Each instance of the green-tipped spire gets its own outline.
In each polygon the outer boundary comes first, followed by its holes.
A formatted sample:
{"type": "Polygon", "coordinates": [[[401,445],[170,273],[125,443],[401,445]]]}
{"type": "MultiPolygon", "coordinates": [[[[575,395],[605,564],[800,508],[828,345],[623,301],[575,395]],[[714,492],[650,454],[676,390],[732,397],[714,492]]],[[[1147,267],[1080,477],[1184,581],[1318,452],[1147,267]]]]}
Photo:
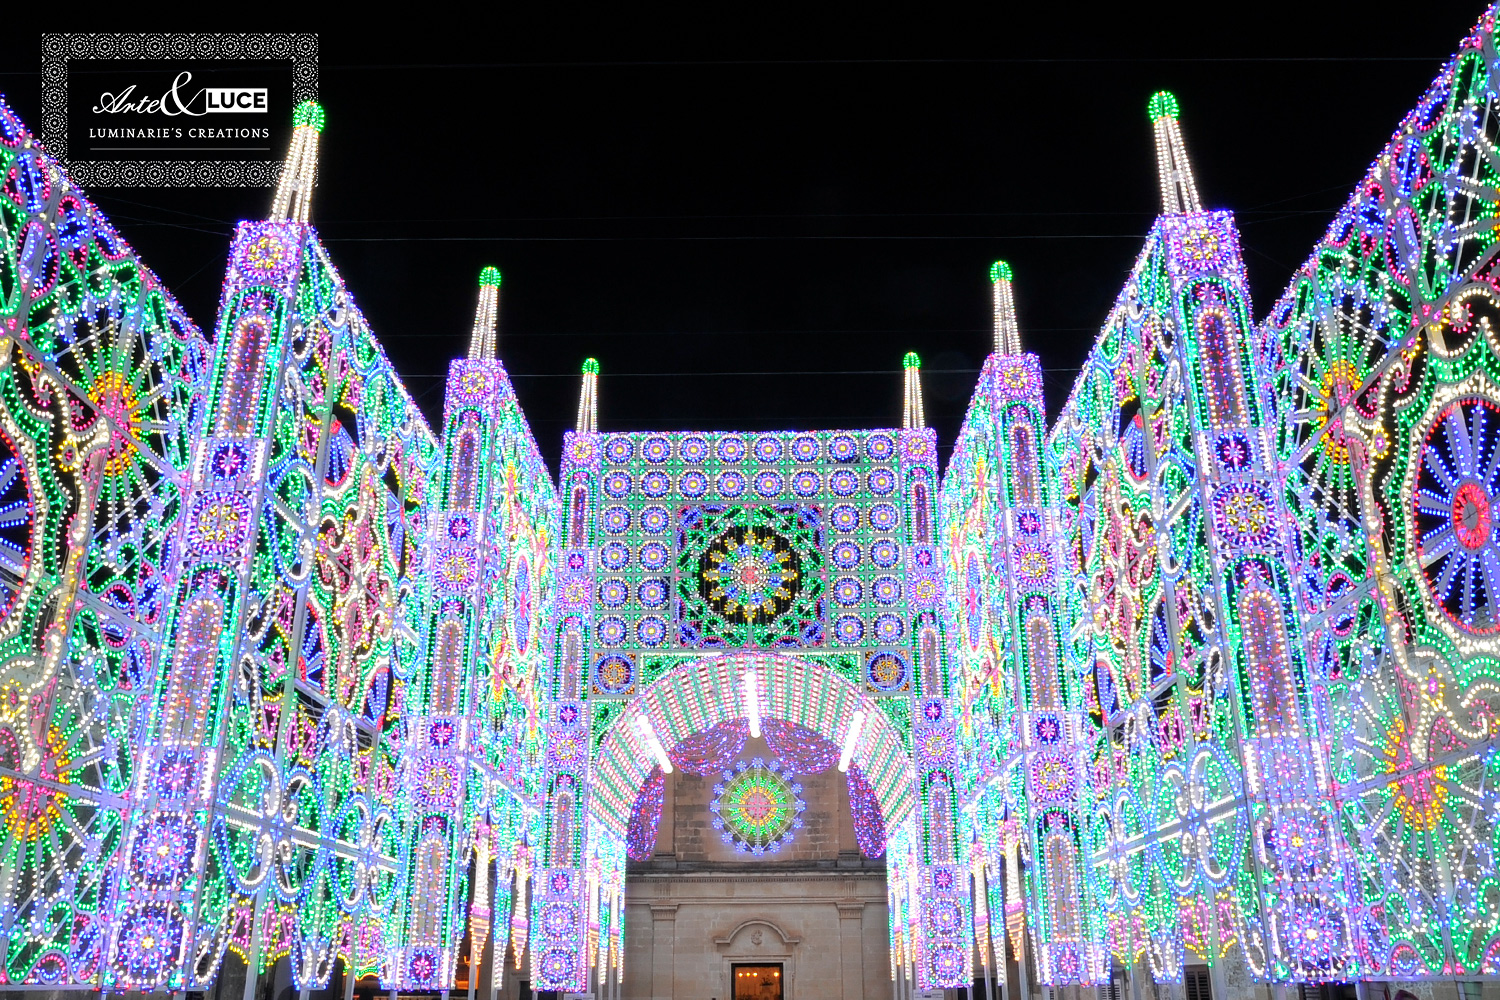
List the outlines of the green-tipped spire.
{"type": "Polygon", "coordinates": [[[1002,260],[992,263],[990,274],[992,284],[994,347],[996,353],[1007,356],[1021,354],[1019,328],[1016,316],[1013,289],[1013,272],[1008,263],[1002,260]]]}
{"type": "Polygon", "coordinates": [[[325,121],[323,108],[314,101],[304,101],[294,108],[292,137],[268,218],[273,222],[291,222],[306,224],[310,221],[310,200],[316,172],[317,146],[325,121]]]}
{"type": "Polygon", "coordinates": [[[1163,118],[1170,118],[1174,120],[1179,119],[1179,104],[1173,93],[1163,90],[1152,95],[1148,104],[1148,117],[1153,123],[1163,118]]]}
{"type": "Polygon", "coordinates": [[[582,385],[579,402],[576,430],[580,433],[594,433],[598,431],[597,400],[597,391],[599,364],[595,358],[586,358],[582,365],[582,385]]]}
{"type": "Polygon", "coordinates": [[[1179,105],[1174,95],[1167,91],[1160,91],[1152,96],[1148,104],[1148,114],[1152,122],[1157,152],[1159,177],[1162,194],[1163,212],[1168,215],[1192,214],[1201,211],[1201,206],[1184,145],[1179,120],[1179,105]]]}
{"type": "Polygon", "coordinates": [[[920,385],[920,357],[915,351],[906,353],[903,359],[904,377],[904,407],[903,426],[908,429],[925,427],[920,385]]]}
{"type": "Polygon", "coordinates": [[[501,283],[501,275],[498,269],[492,266],[485,266],[479,274],[479,296],[469,353],[470,360],[493,360],[497,355],[498,311],[499,290],[501,283]]]}
{"type": "Polygon", "coordinates": [[[293,119],[293,127],[311,127],[319,133],[323,130],[325,123],[325,112],[321,105],[311,100],[299,103],[294,110],[293,119]]]}

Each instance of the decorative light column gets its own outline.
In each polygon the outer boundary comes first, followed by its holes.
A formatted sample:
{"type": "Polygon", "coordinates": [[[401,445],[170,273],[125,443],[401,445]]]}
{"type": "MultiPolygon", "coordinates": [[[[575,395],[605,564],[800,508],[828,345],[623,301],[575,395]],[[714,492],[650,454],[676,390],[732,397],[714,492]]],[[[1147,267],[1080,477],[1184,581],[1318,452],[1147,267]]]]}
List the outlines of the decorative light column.
{"type": "Polygon", "coordinates": [[[562,560],[559,573],[556,651],[550,680],[551,698],[544,727],[546,743],[544,832],[532,906],[531,969],[533,988],[579,992],[587,991],[592,967],[588,938],[590,923],[598,919],[586,869],[591,717],[586,691],[593,625],[594,520],[601,454],[597,429],[598,362],[591,358],[584,362],[576,431],[565,436],[561,481],[563,494],[562,560]]]}
{"type": "Polygon", "coordinates": [[[558,529],[555,496],[520,412],[504,365],[495,357],[501,274],[488,266],[480,273],[478,302],[468,357],[451,363],[445,400],[445,464],[429,552],[423,669],[414,677],[408,704],[410,741],[401,772],[410,882],[396,980],[403,988],[447,988],[454,983],[460,943],[469,930],[471,980],[478,974],[491,926],[509,928],[509,912],[491,913],[488,896],[490,859],[494,859],[498,898],[505,902],[518,848],[536,808],[526,763],[542,707],[537,674],[551,647],[543,627],[550,598],[551,545],[558,529]],[[471,859],[479,872],[471,892],[467,876],[471,859]]]}
{"type": "MultiPolygon", "coordinates": [[[[229,931],[227,913],[205,926],[199,924],[203,890],[211,881],[210,833],[224,822],[225,804],[217,794],[227,704],[241,661],[251,655],[255,619],[269,613],[251,585],[254,542],[265,537],[262,519],[278,389],[289,343],[300,327],[296,290],[301,273],[310,190],[283,187],[266,223],[241,223],[236,229],[225,286],[204,437],[193,445],[190,481],[184,493],[178,539],[183,561],[166,616],[163,667],[158,676],[139,767],[132,779],[134,806],[124,829],[125,860],[118,877],[114,920],[102,982],[106,989],[182,989],[203,984],[202,959],[211,974],[229,931]],[[295,202],[297,215],[289,220],[286,209],[295,202]]],[[[315,103],[298,105],[287,167],[310,174],[323,114],[315,103]]],[[[241,882],[247,889],[264,881],[273,862],[269,835],[251,847],[245,861],[252,874],[241,882]]],[[[274,802],[277,793],[268,787],[260,793],[274,802]]]]}
{"type": "MultiPolygon", "coordinates": [[[[1201,212],[1177,122],[1177,101],[1164,91],[1152,97],[1149,110],[1157,136],[1165,215],[1159,220],[1171,297],[1168,327],[1181,331],[1174,347],[1184,372],[1190,373],[1194,458],[1198,467],[1198,500],[1207,523],[1204,540],[1211,563],[1225,658],[1234,673],[1208,677],[1211,690],[1233,690],[1249,820],[1250,863],[1258,881],[1259,905],[1242,906],[1244,938],[1254,971],[1274,980],[1323,981],[1348,979],[1359,972],[1351,898],[1357,898],[1356,879],[1334,801],[1327,737],[1308,700],[1308,675],[1295,572],[1299,557],[1285,504],[1284,475],[1276,468],[1264,410],[1265,390],[1254,346],[1246,280],[1233,218],[1226,212],[1201,212]],[[1254,954],[1264,954],[1264,968],[1254,969],[1254,954]]],[[[1171,979],[1181,958],[1178,927],[1162,927],[1158,943],[1171,979]]],[[[1186,825],[1191,832],[1216,805],[1200,792],[1190,804],[1186,825]]],[[[1216,907],[1213,918],[1215,938],[1231,932],[1219,925],[1216,907]]]]}
{"type": "Polygon", "coordinates": [[[1000,260],[991,267],[995,351],[986,362],[944,485],[951,606],[959,627],[954,647],[967,667],[969,739],[976,780],[968,805],[977,825],[997,955],[1003,957],[1007,923],[1023,970],[1027,963],[1019,922],[1024,908],[1039,982],[1051,984],[1095,984],[1108,979],[1108,954],[1087,858],[1093,843],[1089,755],[1096,737],[1078,681],[1065,667],[1062,645],[1069,629],[1060,590],[1066,583],[1059,552],[1053,483],[1045,474],[1040,451],[1045,418],[1040,365],[1035,355],[1021,353],[1010,266],[1000,260]]]}

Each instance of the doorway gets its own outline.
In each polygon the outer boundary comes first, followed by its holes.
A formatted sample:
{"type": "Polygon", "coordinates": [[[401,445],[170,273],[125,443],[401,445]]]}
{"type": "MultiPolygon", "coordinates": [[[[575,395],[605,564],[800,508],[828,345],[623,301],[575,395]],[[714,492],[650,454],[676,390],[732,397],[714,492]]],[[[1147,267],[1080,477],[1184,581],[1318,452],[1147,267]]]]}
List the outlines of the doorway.
{"type": "Polygon", "coordinates": [[[783,1000],[782,964],[775,964],[733,964],[732,969],[734,983],[733,988],[733,1000],[783,1000]]]}

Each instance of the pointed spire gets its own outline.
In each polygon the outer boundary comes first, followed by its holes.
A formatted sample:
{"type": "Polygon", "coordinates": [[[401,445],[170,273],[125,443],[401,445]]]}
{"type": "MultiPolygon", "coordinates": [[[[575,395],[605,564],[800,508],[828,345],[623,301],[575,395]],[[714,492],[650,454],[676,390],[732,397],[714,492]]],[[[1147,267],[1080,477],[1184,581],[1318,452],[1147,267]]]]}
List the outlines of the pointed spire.
{"type": "Polygon", "coordinates": [[[1017,355],[1022,353],[1012,285],[1013,275],[1010,267],[1006,261],[995,261],[989,272],[992,285],[995,352],[1001,355],[1017,355]]]}
{"type": "Polygon", "coordinates": [[[1160,91],[1151,97],[1148,107],[1148,115],[1153,122],[1164,213],[1172,215],[1196,213],[1202,211],[1178,121],[1179,109],[1175,96],[1167,91],[1160,91]]]}
{"type": "Polygon", "coordinates": [[[598,431],[597,398],[597,390],[599,363],[595,358],[588,358],[583,362],[582,369],[583,378],[578,411],[576,429],[579,433],[594,433],[598,431]]]}
{"type": "Polygon", "coordinates": [[[501,283],[501,273],[495,267],[487,266],[481,272],[479,278],[479,299],[468,354],[469,360],[493,360],[497,353],[497,331],[499,291],[501,283]]]}
{"type": "Polygon", "coordinates": [[[916,352],[908,352],[903,359],[903,365],[905,372],[905,392],[903,426],[907,429],[916,429],[926,427],[925,422],[920,383],[920,358],[916,352]]]}
{"type": "Polygon", "coordinates": [[[272,222],[293,222],[308,224],[310,216],[310,202],[316,169],[318,140],[325,121],[324,110],[314,101],[304,101],[295,108],[293,119],[293,135],[280,178],[269,217],[272,222]]]}

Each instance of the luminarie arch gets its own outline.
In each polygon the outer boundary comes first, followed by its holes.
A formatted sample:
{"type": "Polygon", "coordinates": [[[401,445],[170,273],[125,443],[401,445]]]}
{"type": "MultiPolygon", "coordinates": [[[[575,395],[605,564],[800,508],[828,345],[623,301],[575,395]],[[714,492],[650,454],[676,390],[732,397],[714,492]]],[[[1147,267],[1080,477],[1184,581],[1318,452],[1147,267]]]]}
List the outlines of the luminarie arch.
{"type": "Polygon", "coordinates": [[[642,736],[637,719],[646,718],[666,748],[720,724],[746,718],[746,673],[752,670],[757,673],[761,717],[795,723],[842,748],[857,711],[862,719],[851,759],[875,788],[888,838],[910,819],[916,799],[906,759],[908,753],[901,735],[858,686],[837,673],[792,656],[741,652],[713,655],[683,664],[650,684],[616,720],[601,742],[595,764],[591,817],[605,833],[623,839],[634,799],[657,763],[654,752],[642,736]]]}

